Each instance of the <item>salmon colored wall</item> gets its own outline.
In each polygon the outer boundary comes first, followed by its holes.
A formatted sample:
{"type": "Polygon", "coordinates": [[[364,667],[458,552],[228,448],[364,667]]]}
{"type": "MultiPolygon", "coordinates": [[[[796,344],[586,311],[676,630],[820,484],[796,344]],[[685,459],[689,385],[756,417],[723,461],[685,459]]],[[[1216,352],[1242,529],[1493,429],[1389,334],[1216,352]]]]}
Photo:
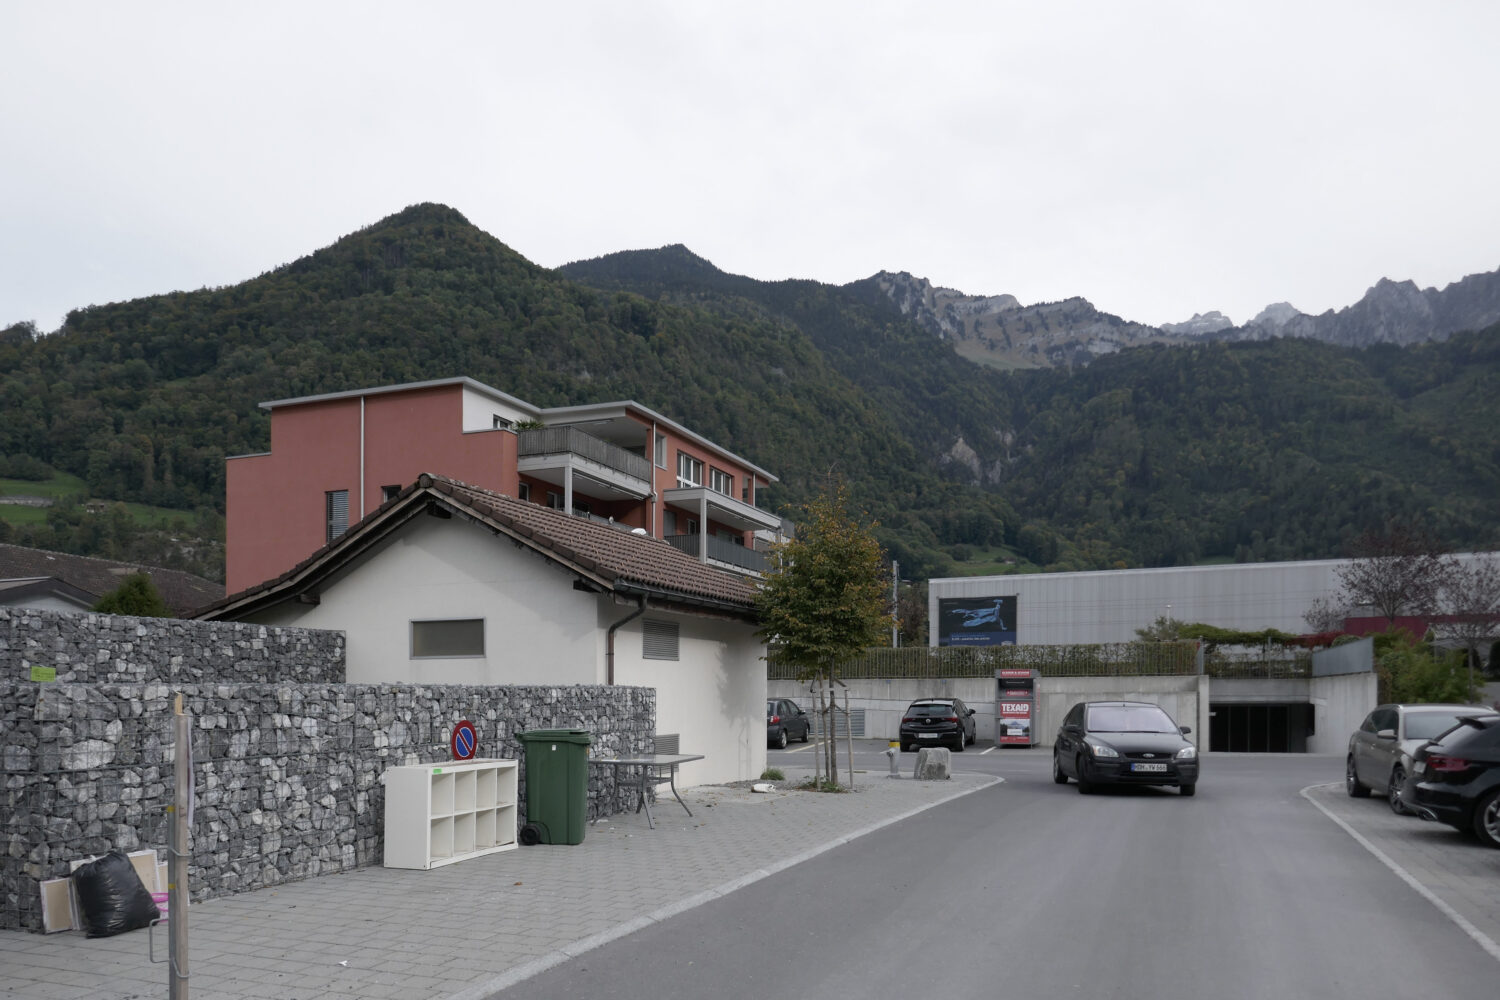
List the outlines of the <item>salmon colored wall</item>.
{"type": "Polygon", "coordinates": [[[432,472],[514,496],[517,484],[515,434],[502,430],[465,434],[461,433],[462,399],[460,386],[446,386],[365,398],[364,428],[365,474],[363,510],[360,506],[360,397],[276,408],[271,415],[271,454],[231,459],[226,466],[226,589],[231,594],[279,576],[324,546],[326,538],[325,491],[348,489],[351,524],[380,505],[382,485],[411,485],[422,472],[432,472]]]}

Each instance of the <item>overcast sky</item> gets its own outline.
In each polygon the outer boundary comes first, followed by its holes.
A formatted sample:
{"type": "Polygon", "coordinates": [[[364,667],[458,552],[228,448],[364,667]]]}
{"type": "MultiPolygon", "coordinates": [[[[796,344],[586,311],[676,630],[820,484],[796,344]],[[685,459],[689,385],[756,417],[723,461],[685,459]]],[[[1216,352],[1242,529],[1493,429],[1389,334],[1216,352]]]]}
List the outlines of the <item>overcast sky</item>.
{"type": "Polygon", "coordinates": [[[494,3],[139,3],[0,0],[0,327],[26,319],[51,332],[70,308],[251,279],[419,201],[443,202],[529,259],[548,267],[616,251],[683,243],[724,270],[763,279],[808,278],[837,284],[896,269],[974,294],[1010,293],[1027,303],[1081,295],[1105,311],[1156,325],[1218,308],[1241,323],[1275,300],[1315,313],[1352,304],[1382,275],[1437,287],[1500,265],[1499,3],[1278,0],[912,3],[716,2],[494,3]]]}

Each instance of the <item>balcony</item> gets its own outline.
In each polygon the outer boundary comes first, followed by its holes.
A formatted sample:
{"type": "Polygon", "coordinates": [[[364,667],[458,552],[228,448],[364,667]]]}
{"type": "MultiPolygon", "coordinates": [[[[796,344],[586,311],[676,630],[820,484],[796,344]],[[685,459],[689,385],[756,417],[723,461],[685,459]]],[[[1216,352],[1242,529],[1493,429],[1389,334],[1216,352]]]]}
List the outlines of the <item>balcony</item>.
{"type": "Polygon", "coordinates": [[[763,552],[724,540],[714,535],[695,534],[666,536],[665,540],[675,548],[695,558],[700,558],[700,545],[706,545],[704,552],[709,563],[732,567],[738,570],[763,575],[769,567],[768,556],[763,552]]]}
{"type": "Polygon", "coordinates": [[[665,502],[689,511],[698,511],[703,523],[712,520],[732,529],[744,531],[776,531],[782,527],[782,519],[777,515],[731,496],[702,486],[678,487],[662,491],[665,502]]]}
{"type": "Polygon", "coordinates": [[[558,427],[518,431],[518,470],[525,474],[563,487],[576,476],[585,479],[584,491],[595,498],[614,500],[641,500],[651,494],[651,465],[645,457],[599,439],[573,427],[558,427]]]}

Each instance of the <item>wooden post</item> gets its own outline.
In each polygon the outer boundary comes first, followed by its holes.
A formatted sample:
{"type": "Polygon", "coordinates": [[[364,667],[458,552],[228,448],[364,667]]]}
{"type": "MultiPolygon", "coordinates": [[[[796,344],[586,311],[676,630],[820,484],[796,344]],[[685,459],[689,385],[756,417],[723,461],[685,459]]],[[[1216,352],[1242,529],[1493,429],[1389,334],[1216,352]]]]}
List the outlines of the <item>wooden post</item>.
{"type": "Polygon", "coordinates": [[[174,703],[174,798],[170,806],[168,911],[169,937],[169,1000],[189,1000],[188,928],[189,898],[188,884],[189,838],[189,815],[192,804],[191,716],[184,714],[182,694],[178,693],[174,703]]]}
{"type": "Polygon", "coordinates": [[[846,722],[846,742],[848,769],[848,787],[852,791],[854,787],[854,773],[852,753],[852,716],[850,712],[847,686],[844,686],[844,715],[846,722]]]}

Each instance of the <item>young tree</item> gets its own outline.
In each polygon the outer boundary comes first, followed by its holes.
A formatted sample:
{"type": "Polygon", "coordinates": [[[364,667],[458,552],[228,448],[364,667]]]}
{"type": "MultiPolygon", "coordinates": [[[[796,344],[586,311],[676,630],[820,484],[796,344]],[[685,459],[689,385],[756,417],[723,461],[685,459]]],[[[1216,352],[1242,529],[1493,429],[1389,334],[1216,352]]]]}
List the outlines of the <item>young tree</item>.
{"type": "Polygon", "coordinates": [[[1426,532],[1408,525],[1393,524],[1384,532],[1366,532],[1351,547],[1352,561],[1334,570],[1343,590],[1338,601],[1351,606],[1371,606],[1386,620],[1388,628],[1401,613],[1423,613],[1435,608],[1445,563],[1437,545],[1426,532]]]}
{"type": "MultiPolygon", "coordinates": [[[[762,619],[761,637],[778,648],[783,659],[797,668],[800,681],[821,679],[833,693],[839,663],[880,642],[893,625],[881,550],[872,533],[873,525],[848,513],[848,499],[842,482],[833,482],[803,508],[794,539],[779,547],[757,599],[762,619]]],[[[830,724],[824,747],[830,781],[837,783],[836,749],[830,724]]]]}
{"type": "Polygon", "coordinates": [[[1443,575],[1439,590],[1439,608],[1447,620],[1438,624],[1437,629],[1441,635],[1462,642],[1467,654],[1469,669],[1468,685],[1475,691],[1474,665],[1478,662],[1480,645],[1500,632],[1500,557],[1476,557],[1465,564],[1450,559],[1443,575]]]}
{"type": "Polygon", "coordinates": [[[118,587],[102,596],[92,610],[109,614],[165,618],[173,616],[146,572],[138,572],[125,578],[118,587]]]}

